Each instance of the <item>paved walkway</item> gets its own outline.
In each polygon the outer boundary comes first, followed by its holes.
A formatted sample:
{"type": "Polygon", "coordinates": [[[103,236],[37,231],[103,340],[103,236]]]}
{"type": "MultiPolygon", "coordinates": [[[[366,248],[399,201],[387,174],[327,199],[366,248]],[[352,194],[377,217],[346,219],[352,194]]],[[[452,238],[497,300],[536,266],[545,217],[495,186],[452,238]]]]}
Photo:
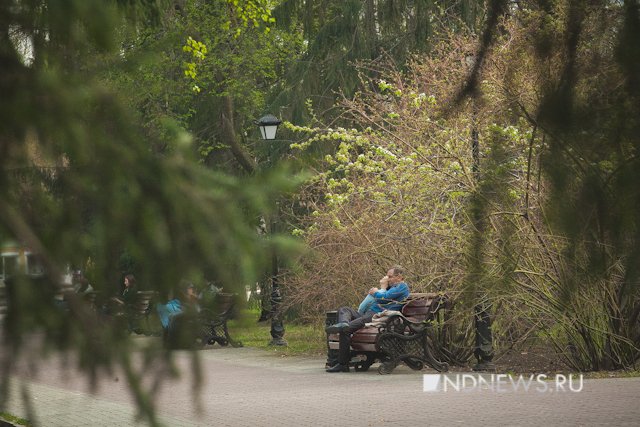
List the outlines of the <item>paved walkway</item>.
{"type": "MultiPolygon", "coordinates": [[[[201,393],[202,410],[198,413],[190,387],[190,374],[185,374],[183,379],[165,384],[157,393],[159,417],[166,426],[351,426],[500,425],[585,425],[637,426],[640,419],[640,378],[584,380],[581,392],[560,391],[550,388],[544,393],[532,389],[500,392],[485,387],[481,389],[469,387],[459,393],[453,390],[431,393],[423,391],[423,373],[436,373],[432,371],[415,372],[401,366],[391,375],[378,375],[373,366],[371,372],[327,374],[323,369],[324,360],[320,358],[283,358],[271,353],[249,348],[216,348],[201,351],[204,384],[201,393]]],[[[89,393],[85,380],[61,371],[56,363],[48,362],[37,375],[23,372],[14,377],[12,384],[12,397],[3,410],[35,421],[35,425],[50,426],[135,426],[146,424],[138,420],[125,384],[116,376],[103,380],[96,394],[89,393]],[[21,387],[26,387],[34,397],[32,405],[38,418],[28,416],[28,407],[20,400],[21,387]]],[[[184,369],[190,366],[189,354],[178,354],[177,364],[184,369]]]]}

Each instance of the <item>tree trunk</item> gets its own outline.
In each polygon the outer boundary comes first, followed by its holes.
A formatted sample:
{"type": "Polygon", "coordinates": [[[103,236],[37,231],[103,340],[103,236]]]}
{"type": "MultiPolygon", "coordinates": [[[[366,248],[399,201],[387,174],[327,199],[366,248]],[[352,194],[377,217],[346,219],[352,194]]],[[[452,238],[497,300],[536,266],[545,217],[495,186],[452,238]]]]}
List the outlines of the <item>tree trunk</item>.
{"type": "Polygon", "coordinates": [[[247,173],[253,173],[256,168],[255,162],[240,143],[240,142],[235,129],[234,118],[234,104],[231,96],[228,95],[223,98],[223,107],[221,115],[223,141],[229,144],[231,151],[238,162],[247,173]]]}

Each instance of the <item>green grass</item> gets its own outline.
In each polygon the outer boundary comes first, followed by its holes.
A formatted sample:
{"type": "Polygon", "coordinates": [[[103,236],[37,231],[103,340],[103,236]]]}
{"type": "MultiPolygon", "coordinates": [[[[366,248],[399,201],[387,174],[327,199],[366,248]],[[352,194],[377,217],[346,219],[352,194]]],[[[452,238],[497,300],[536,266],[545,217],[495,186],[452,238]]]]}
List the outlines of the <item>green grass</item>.
{"type": "Polygon", "coordinates": [[[230,336],[234,339],[242,342],[244,346],[259,348],[285,356],[304,355],[326,355],[326,335],[324,331],[324,325],[303,325],[284,321],[285,333],[284,337],[288,344],[286,347],[276,346],[269,346],[271,340],[270,329],[271,325],[269,321],[258,323],[259,311],[255,309],[246,309],[235,319],[228,322],[230,336]]]}
{"type": "Polygon", "coordinates": [[[30,427],[31,425],[28,420],[23,419],[5,412],[0,412],[0,420],[1,420],[17,425],[23,426],[30,427]]]}

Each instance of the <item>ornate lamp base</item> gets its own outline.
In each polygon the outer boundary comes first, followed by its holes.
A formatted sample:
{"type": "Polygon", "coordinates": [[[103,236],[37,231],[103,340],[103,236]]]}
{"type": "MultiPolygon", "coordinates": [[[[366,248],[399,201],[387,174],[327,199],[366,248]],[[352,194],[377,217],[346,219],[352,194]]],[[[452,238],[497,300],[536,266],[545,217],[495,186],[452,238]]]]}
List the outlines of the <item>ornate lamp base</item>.
{"type": "Polygon", "coordinates": [[[496,367],[494,363],[490,361],[485,361],[483,362],[478,362],[472,369],[473,371],[478,372],[496,372],[496,367]]]}
{"type": "Polygon", "coordinates": [[[283,338],[273,338],[269,343],[270,346],[288,346],[288,345],[287,341],[283,338]]]}

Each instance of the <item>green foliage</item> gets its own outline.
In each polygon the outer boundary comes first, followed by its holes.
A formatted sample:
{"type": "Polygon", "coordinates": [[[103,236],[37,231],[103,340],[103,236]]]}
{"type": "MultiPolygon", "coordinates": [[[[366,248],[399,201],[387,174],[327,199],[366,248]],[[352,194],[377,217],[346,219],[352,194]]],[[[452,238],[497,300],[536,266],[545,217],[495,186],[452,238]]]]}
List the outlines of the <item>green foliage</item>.
{"type": "Polygon", "coordinates": [[[122,42],[129,47],[124,57],[114,58],[113,67],[121,69],[120,73],[113,73],[113,68],[105,78],[131,95],[128,100],[136,110],[140,111],[149,133],[162,139],[158,151],[173,150],[172,144],[164,138],[167,133],[163,124],[167,118],[194,136],[196,151],[206,165],[234,172],[237,168],[237,151],[246,151],[248,158],[260,155],[261,146],[254,146],[252,139],[245,139],[243,135],[255,135],[254,119],[264,113],[265,97],[292,56],[299,42],[299,36],[278,30],[270,31],[273,21],[266,2],[249,1],[199,2],[190,0],[184,3],[178,14],[167,12],[161,28],[144,29],[143,34],[125,38],[122,42]],[[232,133],[225,132],[225,120],[229,120],[232,133]]]}
{"type": "MultiPolygon", "coordinates": [[[[140,2],[122,12],[111,2],[63,2],[0,2],[0,34],[16,34],[15,38],[0,37],[1,78],[0,167],[0,242],[15,241],[39,256],[46,268],[42,279],[16,275],[7,283],[8,313],[3,325],[2,401],[16,360],[31,364],[55,350],[68,353],[72,368],[84,372],[93,386],[101,375],[121,368],[141,413],[152,424],[156,424],[150,390],[141,382],[142,377],[158,373],[158,382],[177,375],[168,352],[150,348],[141,358],[142,364],[133,364],[133,349],[124,325],[91,310],[78,295],[66,294],[67,303],[58,305],[62,275],[67,265],[86,266],[93,287],[104,300],[118,292],[121,281],[119,268],[135,268],[140,289],[154,290],[164,299],[184,277],[216,280],[231,292],[253,282],[269,263],[272,249],[296,249],[284,238],[262,239],[254,230],[259,216],[269,212],[276,197],[294,187],[296,179],[284,170],[273,170],[240,178],[206,168],[197,161],[193,138],[183,126],[193,106],[187,100],[195,96],[187,89],[177,57],[190,53],[179,50],[187,36],[149,27],[148,16],[173,19],[158,6],[148,14],[142,13],[149,2],[140,2]],[[153,54],[168,39],[173,49],[151,61],[144,54],[153,54]],[[181,100],[182,116],[171,111],[160,100],[181,100]],[[17,47],[27,40],[33,60],[23,57],[17,47]],[[136,17],[139,33],[127,27],[125,17],[136,17]],[[119,39],[135,44],[118,48],[119,39]],[[175,79],[158,78],[174,73],[175,79]]],[[[223,33],[220,21],[209,21],[209,34],[223,33]]],[[[212,58],[193,40],[202,62],[212,58]]],[[[194,354],[193,368],[196,375],[200,365],[194,354]]],[[[203,36],[206,47],[219,47],[203,36]]]]}
{"type": "MultiPolygon", "coordinates": [[[[182,51],[190,53],[193,57],[193,60],[201,61],[206,58],[207,50],[206,46],[202,43],[194,40],[192,37],[188,37],[186,44],[182,47],[182,51]]],[[[185,62],[183,65],[184,69],[184,73],[185,77],[195,80],[197,75],[196,68],[196,62],[185,62]]],[[[201,90],[197,84],[193,84],[192,90],[198,94],[201,90]]]]}
{"type": "Polygon", "coordinates": [[[229,322],[230,335],[244,344],[242,345],[263,349],[269,351],[281,356],[320,355],[326,353],[326,334],[323,328],[318,323],[312,324],[299,324],[295,322],[285,322],[287,346],[283,347],[268,345],[271,339],[270,330],[270,322],[256,323],[255,319],[259,316],[260,312],[256,309],[251,311],[247,310],[238,318],[229,322]]]}
{"type": "MultiPolygon", "coordinates": [[[[284,124],[292,131],[306,136],[301,143],[291,144],[292,149],[304,152],[314,150],[331,152],[315,165],[318,171],[304,192],[305,204],[314,206],[303,225],[293,232],[302,237],[314,251],[314,255],[301,260],[300,270],[286,282],[290,289],[287,300],[310,316],[318,316],[328,308],[348,303],[356,304],[389,266],[399,263],[409,270],[408,278],[414,291],[457,291],[464,268],[461,257],[465,248],[463,239],[466,227],[462,213],[468,201],[472,182],[469,176],[471,161],[466,139],[460,138],[456,130],[469,123],[464,116],[449,120],[439,120],[437,113],[439,106],[435,95],[427,95],[390,69],[385,77],[365,86],[373,88],[358,94],[355,99],[344,103],[345,117],[352,117],[353,128],[304,127],[284,124]],[[326,275],[321,272],[332,270],[332,282],[341,284],[326,293],[326,275]],[[394,119],[389,118],[389,110],[398,113],[394,119]]],[[[426,77],[422,75],[415,80],[420,81],[426,77]]]]}
{"type": "Polygon", "coordinates": [[[276,93],[274,103],[284,106],[291,121],[298,123],[308,122],[311,118],[303,106],[304,100],[312,99],[324,121],[337,117],[332,107],[342,94],[349,99],[362,89],[360,75],[376,78],[375,67],[356,67],[358,63],[371,61],[378,63],[388,60],[394,61],[400,69],[404,69],[414,55],[429,52],[434,46],[450,37],[449,32],[464,32],[480,26],[480,19],[484,4],[475,0],[467,0],[453,3],[430,0],[384,0],[380,1],[338,0],[283,0],[273,11],[277,26],[291,31],[302,31],[304,40],[303,50],[299,51],[300,58],[290,69],[276,93]]]}
{"type": "Polygon", "coordinates": [[[505,2],[491,2],[491,19],[472,64],[468,64],[468,53],[476,50],[459,37],[451,37],[446,44],[433,46],[433,55],[421,56],[402,70],[367,62],[366,70],[378,73],[372,78],[363,73],[363,91],[342,100],[339,112],[344,127],[291,127],[307,137],[293,148],[322,152],[324,161],[315,164],[319,172],[303,197],[310,211],[306,226],[295,229],[315,250],[314,256],[302,260],[301,272],[288,281],[310,313],[346,303],[356,304],[378,275],[372,272],[397,262],[406,265],[417,288],[453,290],[463,311],[479,303],[494,307],[496,341],[498,348],[519,344],[535,330],[550,331],[549,338],[571,367],[582,370],[634,367],[640,353],[638,267],[638,194],[637,185],[638,105],[636,66],[640,60],[628,37],[640,31],[636,7],[553,4],[513,10],[514,19],[504,18],[502,32],[496,30],[505,2]],[[331,280],[342,284],[336,292],[326,296],[326,270],[336,272],[331,280]],[[449,99],[458,100],[456,106],[446,105],[449,99]]]}
{"type": "Polygon", "coordinates": [[[28,426],[32,425],[26,420],[4,412],[0,412],[0,420],[4,420],[11,423],[15,425],[28,426]]]}
{"type": "MultiPolygon", "coordinates": [[[[270,24],[275,23],[275,19],[271,15],[271,11],[269,1],[259,0],[260,1],[252,0],[227,0],[228,4],[233,7],[234,12],[230,18],[240,20],[241,25],[235,25],[235,36],[239,37],[243,30],[250,27],[257,28],[264,25],[264,32],[267,33],[271,31],[270,24]]],[[[234,26],[231,19],[223,25],[224,29],[229,30],[234,26]]]]}
{"type": "Polygon", "coordinates": [[[539,284],[532,298],[553,309],[549,313],[562,328],[564,335],[553,340],[571,366],[581,370],[627,368],[638,362],[640,343],[640,331],[636,325],[640,308],[640,289],[637,285],[638,220],[637,202],[640,198],[637,188],[639,129],[638,93],[634,85],[640,58],[627,36],[640,31],[637,5],[630,8],[603,2],[572,7],[568,2],[557,2],[545,8],[533,8],[524,14],[521,27],[509,26],[510,52],[506,75],[518,78],[504,83],[509,102],[518,104],[523,116],[544,132],[544,143],[540,145],[541,175],[548,183],[544,206],[544,217],[554,238],[539,235],[551,262],[544,262],[552,279],[547,285],[552,292],[542,292],[539,280],[527,279],[539,284]],[[542,76],[532,86],[520,73],[542,76]],[[518,91],[516,81],[524,83],[518,91]],[[616,52],[625,52],[622,58],[616,52]]]}

